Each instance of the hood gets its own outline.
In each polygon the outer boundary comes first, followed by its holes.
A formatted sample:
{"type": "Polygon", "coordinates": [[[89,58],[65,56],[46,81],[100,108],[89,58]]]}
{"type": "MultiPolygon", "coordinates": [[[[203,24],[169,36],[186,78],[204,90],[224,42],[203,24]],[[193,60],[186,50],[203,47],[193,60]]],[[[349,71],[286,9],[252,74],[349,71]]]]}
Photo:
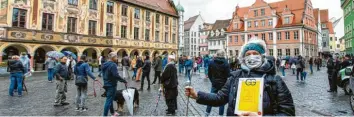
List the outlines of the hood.
{"type": "Polygon", "coordinates": [[[216,57],[214,60],[215,63],[218,64],[227,64],[227,62],[225,58],[223,57],[216,57]]]}
{"type": "Polygon", "coordinates": [[[80,61],[75,65],[79,66],[84,63],[86,63],[84,61],[80,61]]]}
{"type": "Polygon", "coordinates": [[[245,64],[243,61],[241,64],[241,69],[244,71],[248,72],[248,74],[251,72],[261,73],[264,74],[264,73],[271,74],[276,74],[275,68],[274,61],[270,60],[265,57],[263,58],[264,60],[263,64],[259,67],[260,68],[250,70],[245,64]]]}
{"type": "Polygon", "coordinates": [[[103,72],[104,71],[114,64],[116,64],[114,62],[110,61],[106,62],[105,62],[102,67],[103,72]]]}

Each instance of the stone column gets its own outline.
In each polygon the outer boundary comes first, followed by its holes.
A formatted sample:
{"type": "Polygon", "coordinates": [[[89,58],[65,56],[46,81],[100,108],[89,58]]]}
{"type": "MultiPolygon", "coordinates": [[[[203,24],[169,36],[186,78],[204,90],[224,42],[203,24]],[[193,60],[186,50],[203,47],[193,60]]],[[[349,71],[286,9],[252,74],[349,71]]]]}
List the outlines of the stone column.
{"type": "Polygon", "coordinates": [[[33,53],[29,53],[31,57],[30,62],[30,66],[31,70],[34,69],[34,51],[33,53]]]}

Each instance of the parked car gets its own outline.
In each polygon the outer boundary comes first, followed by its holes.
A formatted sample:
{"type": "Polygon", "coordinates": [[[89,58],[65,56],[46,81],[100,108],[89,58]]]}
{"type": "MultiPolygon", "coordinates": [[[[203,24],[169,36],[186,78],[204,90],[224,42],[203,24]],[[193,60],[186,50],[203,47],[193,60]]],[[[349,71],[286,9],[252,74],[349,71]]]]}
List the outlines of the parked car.
{"type": "Polygon", "coordinates": [[[342,69],[339,71],[337,82],[337,86],[341,87],[344,91],[346,95],[348,95],[352,93],[352,90],[350,86],[350,80],[352,77],[352,70],[353,66],[349,66],[349,67],[342,69]]]}

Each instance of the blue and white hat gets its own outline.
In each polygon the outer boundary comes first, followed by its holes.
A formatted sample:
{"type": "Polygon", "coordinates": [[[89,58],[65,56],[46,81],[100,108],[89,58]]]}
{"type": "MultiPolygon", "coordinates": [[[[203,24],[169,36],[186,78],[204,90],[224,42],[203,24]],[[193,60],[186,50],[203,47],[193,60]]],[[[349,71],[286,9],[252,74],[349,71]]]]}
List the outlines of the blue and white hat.
{"type": "Polygon", "coordinates": [[[241,50],[241,54],[239,54],[239,58],[241,59],[244,58],[245,53],[249,50],[254,50],[259,52],[260,54],[265,55],[266,55],[266,49],[267,51],[266,44],[263,40],[256,38],[258,37],[254,37],[250,39],[247,43],[243,45],[241,50]]]}

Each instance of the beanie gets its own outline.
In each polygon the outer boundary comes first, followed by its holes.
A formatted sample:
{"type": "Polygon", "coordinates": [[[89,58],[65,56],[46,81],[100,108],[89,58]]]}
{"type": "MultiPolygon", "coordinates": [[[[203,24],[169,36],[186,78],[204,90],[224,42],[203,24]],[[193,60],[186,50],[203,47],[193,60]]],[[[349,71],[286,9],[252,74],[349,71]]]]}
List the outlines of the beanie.
{"type": "Polygon", "coordinates": [[[244,48],[244,49],[242,53],[244,54],[248,51],[250,50],[254,50],[260,53],[260,54],[264,54],[265,52],[264,48],[259,44],[254,43],[251,43],[247,44],[244,48]]]}

